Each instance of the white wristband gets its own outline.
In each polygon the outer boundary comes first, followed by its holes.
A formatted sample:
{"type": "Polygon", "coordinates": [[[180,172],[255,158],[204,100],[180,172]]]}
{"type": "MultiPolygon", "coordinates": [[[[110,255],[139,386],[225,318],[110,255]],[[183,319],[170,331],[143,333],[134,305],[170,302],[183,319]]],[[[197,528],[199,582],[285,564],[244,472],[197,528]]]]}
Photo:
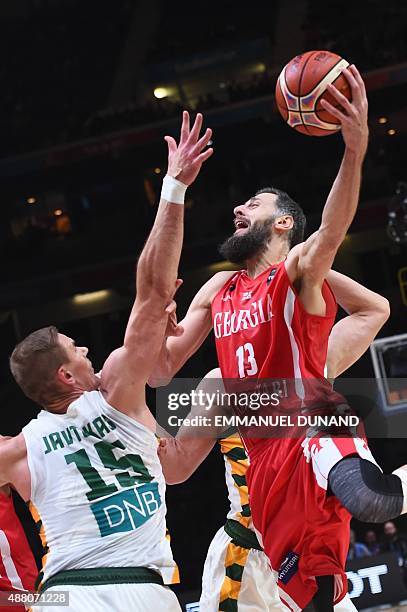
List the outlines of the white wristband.
{"type": "Polygon", "coordinates": [[[184,204],[185,194],[187,187],[187,185],[168,175],[166,175],[163,180],[161,195],[161,199],[163,199],[169,202],[182,205],[184,204]]]}

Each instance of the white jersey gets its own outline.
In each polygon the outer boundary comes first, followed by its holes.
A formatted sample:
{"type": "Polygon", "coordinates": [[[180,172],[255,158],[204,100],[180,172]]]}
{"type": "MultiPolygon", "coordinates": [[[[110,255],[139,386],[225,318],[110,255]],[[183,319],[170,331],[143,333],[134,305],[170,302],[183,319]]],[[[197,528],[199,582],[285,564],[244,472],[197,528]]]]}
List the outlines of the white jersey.
{"type": "Polygon", "coordinates": [[[31,476],[31,511],[39,527],[46,553],[43,562],[41,582],[63,570],[103,567],[148,567],[161,574],[166,584],[178,581],[178,572],[172,556],[169,539],[166,535],[165,483],[157,452],[157,440],[153,432],[138,422],[110,406],[99,391],[86,392],[68,407],[66,414],[54,414],[44,410],[22,430],[26,441],[28,464],[31,476]]]}

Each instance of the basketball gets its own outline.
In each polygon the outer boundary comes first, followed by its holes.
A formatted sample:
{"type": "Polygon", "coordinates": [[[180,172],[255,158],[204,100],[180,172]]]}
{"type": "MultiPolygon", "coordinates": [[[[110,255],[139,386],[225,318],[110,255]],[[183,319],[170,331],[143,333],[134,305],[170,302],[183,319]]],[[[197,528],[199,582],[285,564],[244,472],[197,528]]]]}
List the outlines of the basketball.
{"type": "Polygon", "coordinates": [[[325,99],[332,105],[343,110],[336,100],[326,89],[329,84],[332,84],[351,101],[351,90],[348,82],[341,69],[348,67],[349,63],[338,55],[328,51],[310,51],[293,58],[283,69],[277,81],[275,96],[278,109],[280,113],[289,126],[304,134],[315,136],[326,136],[337,132],[341,128],[338,119],[321,106],[321,100],[325,99]]]}

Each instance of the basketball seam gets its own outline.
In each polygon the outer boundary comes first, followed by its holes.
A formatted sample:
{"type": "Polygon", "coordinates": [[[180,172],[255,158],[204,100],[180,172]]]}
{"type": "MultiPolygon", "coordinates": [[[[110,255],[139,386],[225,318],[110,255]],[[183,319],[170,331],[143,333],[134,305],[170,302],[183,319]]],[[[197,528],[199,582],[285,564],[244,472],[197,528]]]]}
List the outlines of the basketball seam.
{"type": "MultiPolygon", "coordinates": [[[[318,118],[322,120],[320,116],[318,114],[318,103],[326,91],[326,88],[319,97],[315,101],[315,111],[305,111],[308,112],[314,112],[318,118]]],[[[336,108],[343,108],[340,103],[335,100],[335,104],[330,103],[336,108]]],[[[326,121],[324,118],[325,123],[332,123],[332,126],[333,125],[340,125],[337,123],[333,123],[331,122],[333,121],[326,121]]],[[[332,81],[332,85],[338,80],[341,75],[339,73],[338,75],[335,80],[336,81],[332,81]]],[[[336,62],[335,66],[332,66],[331,70],[333,70],[339,63],[340,62],[336,62]]]]}
{"type": "MultiPolygon", "coordinates": [[[[315,105],[315,110],[313,111],[306,111],[309,112],[314,112],[314,113],[318,118],[318,119],[322,120],[319,116],[317,107],[318,103],[326,92],[326,90],[325,89],[317,99],[316,98],[315,105]]],[[[331,72],[343,59],[341,56],[338,61],[332,67],[329,72],[331,72]]],[[[331,121],[327,121],[323,120],[327,123],[331,123],[333,125],[339,125],[336,123],[332,123],[331,121]]],[[[335,80],[332,84],[333,85],[335,81],[339,78],[340,75],[338,75],[335,80]]],[[[336,108],[339,108],[334,104],[332,105],[336,108]]],[[[339,107],[341,107],[340,103],[338,103],[339,107]]]]}
{"type": "MultiPolygon", "coordinates": [[[[303,66],[300,76],[298,90],[299,94],[301,94],[301,88],[303,75],[305,70],[306,66],[312,57],[314,56],[315,52],[314,52],[307,58],[303,66]]],[[[309,135],[313,135],[312,134],[308,129],[306,125],[303,121],[303,114],[301,108],[301,95],[297,95],[298,101],[298,105],[299,111],[301,118],[301,122],[305,129],[308,134],[309,135]]]]}

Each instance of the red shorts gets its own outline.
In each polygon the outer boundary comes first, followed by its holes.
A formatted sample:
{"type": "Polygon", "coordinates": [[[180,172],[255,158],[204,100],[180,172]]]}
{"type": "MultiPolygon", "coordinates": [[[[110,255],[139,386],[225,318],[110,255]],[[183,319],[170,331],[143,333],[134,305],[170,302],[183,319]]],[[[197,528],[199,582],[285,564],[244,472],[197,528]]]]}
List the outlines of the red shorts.
{"type": "Polygon", "coordinates": [[[293,611],[301,610],[309,604],[317,590],[315,576],[332,575],[337,577],[336,582],[335,603],[339,602],[347,592],[345,565],[349,542],[349,527],[351,516],[333,495],[327,494],[329,470],[344,457],[355,454],[375,463],[365,440],[358,438],[324,438],[320,436],[306,439],[274,439],[264,440],[250,450],[250,465],[247,475],[253,523],[262,541],[263,547],[270,560],[273,570],[278,573],[278,584],[281,597],[293,611]]]}

